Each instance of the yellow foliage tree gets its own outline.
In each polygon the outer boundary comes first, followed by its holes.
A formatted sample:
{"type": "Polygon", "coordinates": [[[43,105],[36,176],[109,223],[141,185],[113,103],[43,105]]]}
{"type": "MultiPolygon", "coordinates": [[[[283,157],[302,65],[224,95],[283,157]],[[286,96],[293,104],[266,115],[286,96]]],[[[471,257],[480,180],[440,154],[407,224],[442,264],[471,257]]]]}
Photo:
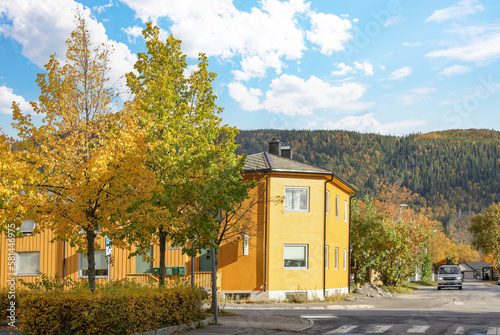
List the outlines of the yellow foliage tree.
{"type": "Polygon", "coordinates": [[[66,61],[60,63],[54,54],[45,66],[47,73],[38,75],[37,82],[41,90],[39,101],[30,103],[35,112],[45,116],[42,126],[38,127],[31,123],[30,115],[23,115],[17,104],[13,103],[14,126],[18,131],[20,142],[13,147],[12,139],[5,140],[1,144],[11,166],[1,165],[2,187],[6,188],[3,193],[9,197],[4,210],[9,219],[19,225],[23,219],[32,219],[36,221],[39,229],[52,229],[56,239],[67,241],[88,257],[88,278],[91,291],[95,291],[95,266],[94,253],[96,245],[96,234],[98,230],[104,235],[112,235],[133,220],[134,212],[129,209],[143,198],[148,198],[156,183],[154,177],[143,165],[142,159],[148,151],[145,142],[146,133],[138,127],[133,104],[127,104],[118,112],[113,101],[116,97],[115,89],[108,87],[107,80],[109,50],[102,44],[95,46],[85,21],[78,13],[76,17],[77,26],[67,43],[66,61]]]}

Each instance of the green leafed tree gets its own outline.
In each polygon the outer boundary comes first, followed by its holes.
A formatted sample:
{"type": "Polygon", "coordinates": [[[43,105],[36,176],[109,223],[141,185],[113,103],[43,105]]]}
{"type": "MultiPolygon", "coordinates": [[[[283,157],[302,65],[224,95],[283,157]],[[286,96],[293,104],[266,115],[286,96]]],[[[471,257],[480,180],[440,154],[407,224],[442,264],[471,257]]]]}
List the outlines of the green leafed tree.
{"type": "Polygon", "coordinates": [[[235,204],[240,203],[248,197],[248,190],[255,184],[243,180],[241,174],[244,163],[244,156],[234,154],[237,147],[234,141],[237,132],[236,128],[223,125],[219,116],[223,109],[216,105],[216,96],[213,92],[212,83],[216,75],[208,70],[208,60],[204,54],[200,54],[197,68],[190,74],[185,57],[181,51],[181,42],[170,35],[166,41],[160,41],[160,29],[149,22],[143,33],[146,42],[147,52],[139,54],[135,68],[137,72],[128,74],[127,83],[134,96],[134,101],[142,111],[140,125],[148,134],[147,142],[149,146],[147,157],[147,166],[155,175],[160,185],[160,190],[153,195],[149,202],[156,208],[148,214],[148,223],[139,225],[126,238],[136,244],[139,250],[144,250],[151,242],[151,236],[160,243],[160,284],[163,285],[165,276],[165,259],[166,241],[183,248],[184,252],[191,255],[200,249],[209,246],[215,246],[219,224],[213,220],[212,215],[220,207],[225,213],[236,211],[235,204]]]}
{"type": "Polygon", "coordinates": [[[471,220],[472,224],[469,229],[473,236],[473,245],[477,248],[481,250],[486,254],[491,254],[498,264],[494,264],[498,269],[500,266],[500,203],[495,203],[486,209],[484,213],[473,216],[471,220]]]}
{"type": "Polygon", "coordinates": [[[30,103],[36,113],[45,116],[41,126],[34,125],[29,114],[23,114],[18,105],[13,103],[14,127],[18,130],[19,142],[15,143],[10,139],[1,142],[5,160],[1,166],[1,192],[10,198],[3,210],[6,217],[18,225],[25,219],[35,220],[38,230],[51,229],[56,239],[67,241],[88,258],[88,279],[91,291],[95,291],[95,265],[94,252],[97,245],[96,232],[111,236],[135,219],[129,209],[142,198],[148,199],[155,185],[154,176],[142,163],[147,151],[145,131],[137,126],[134,105],[128,104],[120,111],[113,102],[117,94],[107,83],[109,50],[101,44],[93,43],[91,34],[83,17],[76,15],[77,26],[67,41],[66,61],[60,62],[54,54],[45,66],[46,72],[38,75],[37,82],[41,90],[39,101],[30,103]]]}

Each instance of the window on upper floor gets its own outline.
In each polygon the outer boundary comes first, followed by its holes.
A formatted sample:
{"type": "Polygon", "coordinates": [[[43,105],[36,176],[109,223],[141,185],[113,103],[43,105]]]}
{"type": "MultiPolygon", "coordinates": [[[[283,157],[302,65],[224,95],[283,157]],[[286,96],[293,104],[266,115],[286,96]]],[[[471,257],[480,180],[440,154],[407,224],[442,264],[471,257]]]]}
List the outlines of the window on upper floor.
{"type": "Polygon", "coordinates": [[[15,252],[15,276],[38,276],[40,272],[40,251],[24,251],[22,252],[15,252]]]}
{"type": "Polygon", "coordinates": [[[339,196],[336,196],[335,209],[335,214],[336,218],[339,218],[339,196]]]}
{"type": "MultiPolygon", "coordinates": [[[[108,266],[106,256],[106,249],[96,249],[94,257],[95,261],[95,265],[96,277],[99,278],[99,277],[104,278],[108,277],[108,266]]],[[[82,254],[79,254],[79,277],[84,278],[88,277],[88,260],[86,256],[82,254]]]]}
{"type": "Polygon", "coordinates": [[[24,236],[28,236],[32,235],[33,230],[35,229],[36,225],[35,221],[31,220],[26,220],[22,221],[21,225],[18,229],[24,236]]]}
{"type": "Polygon", "coordinates": [[[249,255],[249,235],[247,234],[243,234],[242,249],[242,255],[245,256],[249,255]]]}
{"type": "Polygon", "coordinates": [[[309,187],[285,187],[285,199],[284,201],[285,211],[292,212],[309,212],[309,187]]]}
{"type": "Polygon", "coordinates": [[[344,222],[348,222],[348,205],[347,201],[344,201],[344,222]]]}
{"type": "Polygon", "coordinates": [[[307,269],[308,265],[308,245],[302,244],[293,244],[295,245],[289,244],[291,245],[284,245],[283,260],[284,258],[284,269],[291,269],[289,270],[298,269],[307,269]]]}

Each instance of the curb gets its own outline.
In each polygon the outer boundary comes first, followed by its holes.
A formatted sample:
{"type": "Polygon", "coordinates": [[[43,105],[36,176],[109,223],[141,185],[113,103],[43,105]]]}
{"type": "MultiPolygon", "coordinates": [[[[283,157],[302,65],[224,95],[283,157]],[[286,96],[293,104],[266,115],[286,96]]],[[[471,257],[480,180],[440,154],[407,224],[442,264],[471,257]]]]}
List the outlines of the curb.
{"type": "Polygon", "coordinates": [[[257,308],[239,307],[228,306],[224,309],[229,310],[250,310],[254,309],[263,310],[302,310],[306,309],[313,310],[325,310],[331,309],[340,310],[345,309],[343,310],[350,309],[374,309],[374,305],[363,304],[361,305],[337,305],[317,306],[303,307],[305,306],[297,307],[261,307],[257,308]]]}
{"type": "Polygon", "coordinates": [[[311,328],[314,326],[314,321],[309,319],[306,319],[309,321],[309,325],[302,328],[296,330],[297,332],[301,332],[311,328]]]}
{"type": "Polygon", "coordinates": [[[187,330],[194,329],[198,328],[201,324],[205,327],[209,325],[212,322],[213,318],[209,317],[211,318],[207,318],[204,320],[199,322],[195,322],[189,325],[183,324],[184,325],[172,326],[163,328],[134,334],[132,335],[166,335],[187,330]]]}

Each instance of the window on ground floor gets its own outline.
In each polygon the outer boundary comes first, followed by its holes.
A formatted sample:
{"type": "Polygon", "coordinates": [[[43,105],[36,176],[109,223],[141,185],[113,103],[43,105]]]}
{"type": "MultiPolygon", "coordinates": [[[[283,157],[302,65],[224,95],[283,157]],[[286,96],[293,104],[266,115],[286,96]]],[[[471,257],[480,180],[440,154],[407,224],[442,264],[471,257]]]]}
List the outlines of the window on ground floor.
{"type": "Polygon", "coordinates": [[[150,249],[148,254],[147,255],[151,259],[147,260],[145,260],[143,256],[144,255],[137,255],[136,258],[136,272],[134,273],[152,273],[153,269],[153,246],[150,246],[150,249]]]}
{"type": "Polygon", "coordinates": [[[303,245],[284,245],[284,269],[307,269],[308,264],[307,260],[308,256],[308,245],[301,244],[303,245]]]}
{"type": "MultiPolygon", "coordinates": [[[[94,255],[95,263],[96,277],[108,277],[108,266],[106,258],[105,249],[96,249],[94,255]]],[[[86,256],[80,253],[79,258],[79,277],[88,277],[88,260],[86,256]]]]}
{"type": "Polygon", "coordinates": [[[335,270],[338,270],[339,266],[339,249],[337,246],[335,249],[335,270]]]}
{"type": "Polygon", "coordinates": [[[15,257],[15,274],[18,276],[35,276],[39,275],[40,271],[40,251],[27,251],[25,252],[16,252],[15,257]]]}

